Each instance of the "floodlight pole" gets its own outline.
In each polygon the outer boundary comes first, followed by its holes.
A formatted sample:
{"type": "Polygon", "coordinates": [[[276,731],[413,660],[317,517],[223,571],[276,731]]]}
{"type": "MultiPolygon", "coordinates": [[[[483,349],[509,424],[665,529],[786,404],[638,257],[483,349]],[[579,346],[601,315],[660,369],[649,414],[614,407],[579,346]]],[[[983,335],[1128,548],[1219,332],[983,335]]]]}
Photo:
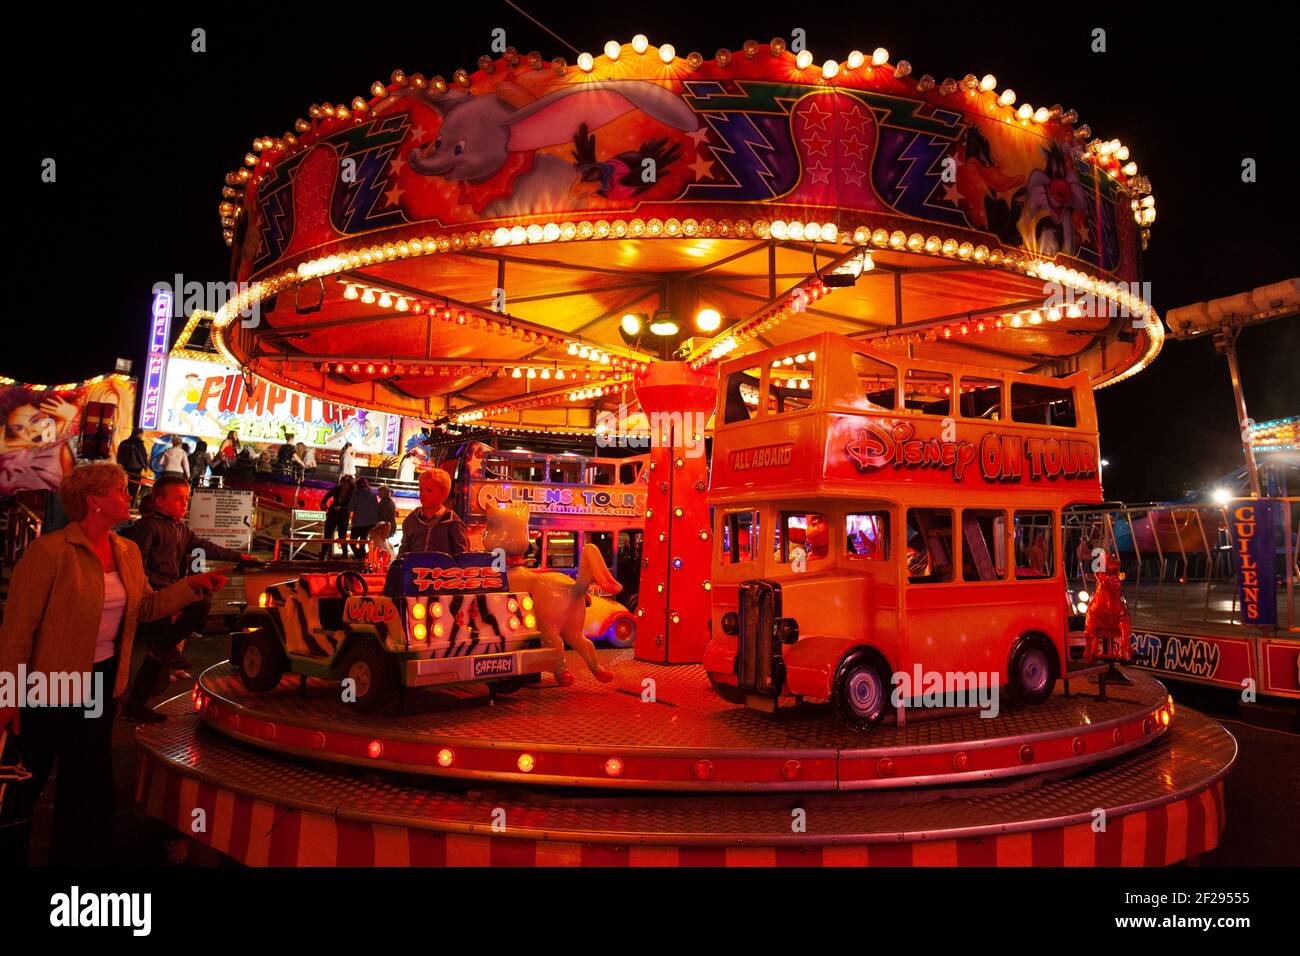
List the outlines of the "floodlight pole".
{"type": "Polygon", "coordinates": [[[1240,328],[1231,326],[1216,333],[1214,339],[1216,350],[1225,355],[1228,364],[1238,418],[1243,450],[1245,456],[1251,496],[1257,499],[1261,494],[1257,464],[1252,443],[1249,436],[1250,420],[1248,416],[1240,372],[1237,358],[1236,343],[1240,328]]]}

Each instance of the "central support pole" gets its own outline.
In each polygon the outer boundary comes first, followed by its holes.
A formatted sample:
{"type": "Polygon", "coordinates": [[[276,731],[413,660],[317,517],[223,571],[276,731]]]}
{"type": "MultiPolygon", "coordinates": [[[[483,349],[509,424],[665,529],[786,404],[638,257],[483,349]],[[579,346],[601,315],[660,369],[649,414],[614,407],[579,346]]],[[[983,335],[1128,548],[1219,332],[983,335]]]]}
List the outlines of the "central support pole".
{"type": "Polygon", "coordinates": [[[710,568],[712,545],[707,496],[708,469],[704,441],[705,425],[716,404],[717,381],[715,369],[693,370],[687,363],[654,363],[637,387],[637,397],[649,421],[651,445],[645,529],[643,543],[635,653],[638,660],[666,663],[701,662],[707,640],[711,601],[710,568]]]}

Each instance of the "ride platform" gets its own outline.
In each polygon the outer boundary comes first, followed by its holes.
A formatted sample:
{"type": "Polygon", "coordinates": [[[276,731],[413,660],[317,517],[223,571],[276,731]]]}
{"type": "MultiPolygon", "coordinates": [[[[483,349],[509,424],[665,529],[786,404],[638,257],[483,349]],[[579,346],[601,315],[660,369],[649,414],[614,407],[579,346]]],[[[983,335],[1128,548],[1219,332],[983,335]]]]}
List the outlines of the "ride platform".
{"type": "Polygon", "coordinates": [[[270,693],[248,692],[231,664],[217,665],[202,674],[193,695],[196,710],[208,725],[232,738],[287,755],[431,776],[608,789],[752,791],[887,789],[1007,778],[1081,768],[1149,744],[1166,730],[1170,717],[1166,690],[1155,678],[1134,672],[1129,686],[1111,684],[1106,700],[1098,699],[1097,686],[1076,675],[1068,696],[1062,684],[1045,704],[1012,709],[1004,698],[996,717],[985,718],[977,711],[907,710],[901,727],[893,717],[867,735],[837,721],[828,707],[807,704],[770,714],[725,702],[713,691],[701,667],[656,665],[632,660],[631,650],[607,650],[601,656],[616,675],[612,685],[599,685],[572,653],[569,668],[578,680],[569,688],[556,687],[548,677],[509,696],[492,696],[482,683],[436,691],[406,690],[400,713],[360,714],[341,700],[340,684],[288,677],[270,693]]]}
{"type": "Polygon", "coordinates": [[[140,726],[138,796],[145,812],[244,864],[271,865],[1166,865],[1216,847],[1224,819],[1222,780],[1236,759],[1236,742],[1220,725],[1183,707],[1172,713],[1159,681],[1130,670],[1130,686],[1110,684],[1105,702],[1081,675],[1045,704],[986,718],[967,713],[882,725],[867,736],[841,726],[826,707],[808,706],[770,716],[715,700],[699,667],[650,667],[609,650],[618,677],[612,687],[581,676],[570,689],[536,684],[494,701],[481,691],[411,693],[403,715],[355,715],[337,700],[337,686],[309,681],[304,699],[291,680],[269,695],[248,694],[227,664],[208,669],[194,693],[165,702],[166,723],[140,726]],[[645,678],[654,680],[654,701],[642,699],[645,678]]]}

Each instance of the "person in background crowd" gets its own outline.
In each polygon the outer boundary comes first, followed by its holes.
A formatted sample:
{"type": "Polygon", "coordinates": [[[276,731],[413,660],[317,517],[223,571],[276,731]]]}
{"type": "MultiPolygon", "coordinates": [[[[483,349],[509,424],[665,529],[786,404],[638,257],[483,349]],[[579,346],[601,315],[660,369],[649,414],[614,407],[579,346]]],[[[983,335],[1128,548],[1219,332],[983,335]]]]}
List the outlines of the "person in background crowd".
{"type": "Polygon", "coordinates": [[[394,551],[387,539],[393,534],[393,525],[380,521],[371,529],[368,539],[369,548],[365,561],[365,568],[368,573],[377,574],[385,574],[394,557],[394,551]]]}
{"type": "Polygon", "coordinates": [[[399,464],[398,475],[398,479],[405,482],[412,482],[416,480],[416,476],[417,468],[422,456],[414,449],[410,449],[401,460],[399,464]]]}
{"type": "Polygon", "coordinates": [[[340,451],[340,475],[356,477],[356,469],[355,454],[353,451],[353,446],[351,442],[347,442],[340,451]]]}
{"type": "Polygon", "coordinates": [[[444,506],[451,489],[451,477],[439,467],[421,473],[419,487],[421,505],[407,516],[402,525],[403,535],[398,556],[413,552],[441,551],[456,557],[468,551],[468,538],[464,522],[455,512],[444,506]]]}
{"type": "Polygon", "coordinates": [[[196,440],[195,448],[188,458],[192,485],[197,487],[206,475],[212,460],[206,442],[201,438],[196,440]]]}
{"type": "MultiPolygon", "coordinates": [[[[334,546],[330,541],[335,538],[344,539],[348,537],[349,518],[355,481],[351,476],[343,475],[339,482],[322,497],[321,506],[326,509],[326,515],[323,536],[327,543],[323,544],[320,555],[322,561],[334,556],[334,546]]],[[[347,553],[347,545],[343,544],[343,551],[345,558],[347,553]]]]}
{"type": "Polygon", "coordinates": [[[31,813],[56,763],[59,768],[48,862],[58,865],[107,862],[111,850],[115,803],[111,740],[116,700],[126,691],[137,624],[169,616],[226,585],[220,573],[193,574],[157,591],[149,585],[136,544],[110,530],[129,517],[128,475],[118,464],[96,462],[76,468],[63,478],[58,493],[71,522],[66,528],[43,535],[30,545],[14,568],[3,622],[0,626],[0,673],[14,674],[21,663],[33,674],[45,675],[50,685],[65,686],[55,673],[93,673],[101,686],[93,702],[103,704],[103,713],[91,720],[82,706],[0,708],[0,728],[17,731],[19,753],[32,778],[12,787],[0,813],[0,855],[6,863],[26,864],[31,834],[31,813]]]}
{"type": "Polygon", "coordinates": [[[180,436],[172,436],[171,445],[163,454],[161,460],[161,470],[164,475],[169,474],[180,475],[188,481],[190,477],[190,465],[184,444],[180,436]]]}
{"type": "Polygon", "coordinates": [[[280,474],[295,475],[294,462],[296,451],[293,433],[286,433],[285,442],[279,449],[276,458],[275,471],[280,474]]]}
{"type": "Polygon", "coordinates": [[[392,496],[391,489],[387,486],[381,486],[378,491],[378,517],[379,521],[388,525],[388,533],[387,537],[391,537],[397,527],[397,518],[396,503],[392,496]]]}
{"type": "Polygon", "coordinates": [[[366,541],[372,528],[379,521],[378,499],[367,478],[363,477],[357,481],[353,496],[351,508],[351,536],[354,541],[352,546],[356,557],[364,558],[366,554],[366,541]]]}
{"type": "MultiPolygon", "coordinates": [[[[229,549],[197,536],[184,521],[189,508],[190,486],[183,480],[165,475],[155,483],[153,495],[156,513],[135,522],[124,534],[138,546],[150,587],[163,589],[181,578],[196,563],[213,561],[253,561],[252,556],[229,549]]],[[[184,669],[191,665],[180,654],[178,645],[193,633],[204,629],[210,606],[210,600],[191,604],[181,613],[144,625],[140,631],[140,640],[150,649],[132,686],[123,715],[127,719],[150,723],[162,721],[164,716],[148,708],[147,700],[165,667],[184,669]]]]}
{"type": "Polygon", "coordinates": [[[233,464],[236,458],[240,455],[242,450],[238,435],[235,430],[231,430],[218,448],[218,459],[224,461],[227,467],[233,464]]]}
{"type": "Polygon", "coordinates": [[[302,473],[304,477],[309,479],[313,477],[317,464],[314,449],[299,442],[296,447],[296,457],[301,463],[302,473]]]}
{"type": "Polygon", "coordinates": [[[255,468],[258,473],[269,473],[273,471],[273,464],[274,460],[272,456],[269,448],[262,450],[257,459],[255,468]]]}
{"type": "Polygon", "coordinates": [[[142,439],[142,430],[135,427],[130,437],[119,445],[116,457],[117,462],[125,471],[128,477],[128,490],[133,502],[140,488],[142,474],[149,464],[148,454],[142,439]]]}

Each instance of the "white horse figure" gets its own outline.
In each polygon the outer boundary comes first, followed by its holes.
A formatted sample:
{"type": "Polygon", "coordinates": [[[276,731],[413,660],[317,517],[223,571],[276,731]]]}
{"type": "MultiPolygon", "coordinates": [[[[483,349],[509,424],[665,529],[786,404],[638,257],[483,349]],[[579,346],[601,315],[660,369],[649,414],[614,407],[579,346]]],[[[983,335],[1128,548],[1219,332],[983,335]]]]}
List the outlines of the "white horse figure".
{"type": "Polygon", "coordinates": [[[622,587],[610,572],[598,548],[589,543],[582,550],[576,580],[558,572],[543,572],[523,566],[523,558],[529,547],[528,523],[530,514],[525,506],[488,508],[483,544],[485,550],[502,549],[508,557],[508,585],[510,591],[530,594],[533,599],[538,629],[547,645],[561,652],[560,664],[555,674],[557,682],[566,686],[573,683],[574,677],[565,671],[563,653],[566,645],[579,653],[595,677],[602,682],[611,682],[614,673],[600,665],[594,645],[583,633],[587,591],[593,583],[612,594],[622,587]]]}

